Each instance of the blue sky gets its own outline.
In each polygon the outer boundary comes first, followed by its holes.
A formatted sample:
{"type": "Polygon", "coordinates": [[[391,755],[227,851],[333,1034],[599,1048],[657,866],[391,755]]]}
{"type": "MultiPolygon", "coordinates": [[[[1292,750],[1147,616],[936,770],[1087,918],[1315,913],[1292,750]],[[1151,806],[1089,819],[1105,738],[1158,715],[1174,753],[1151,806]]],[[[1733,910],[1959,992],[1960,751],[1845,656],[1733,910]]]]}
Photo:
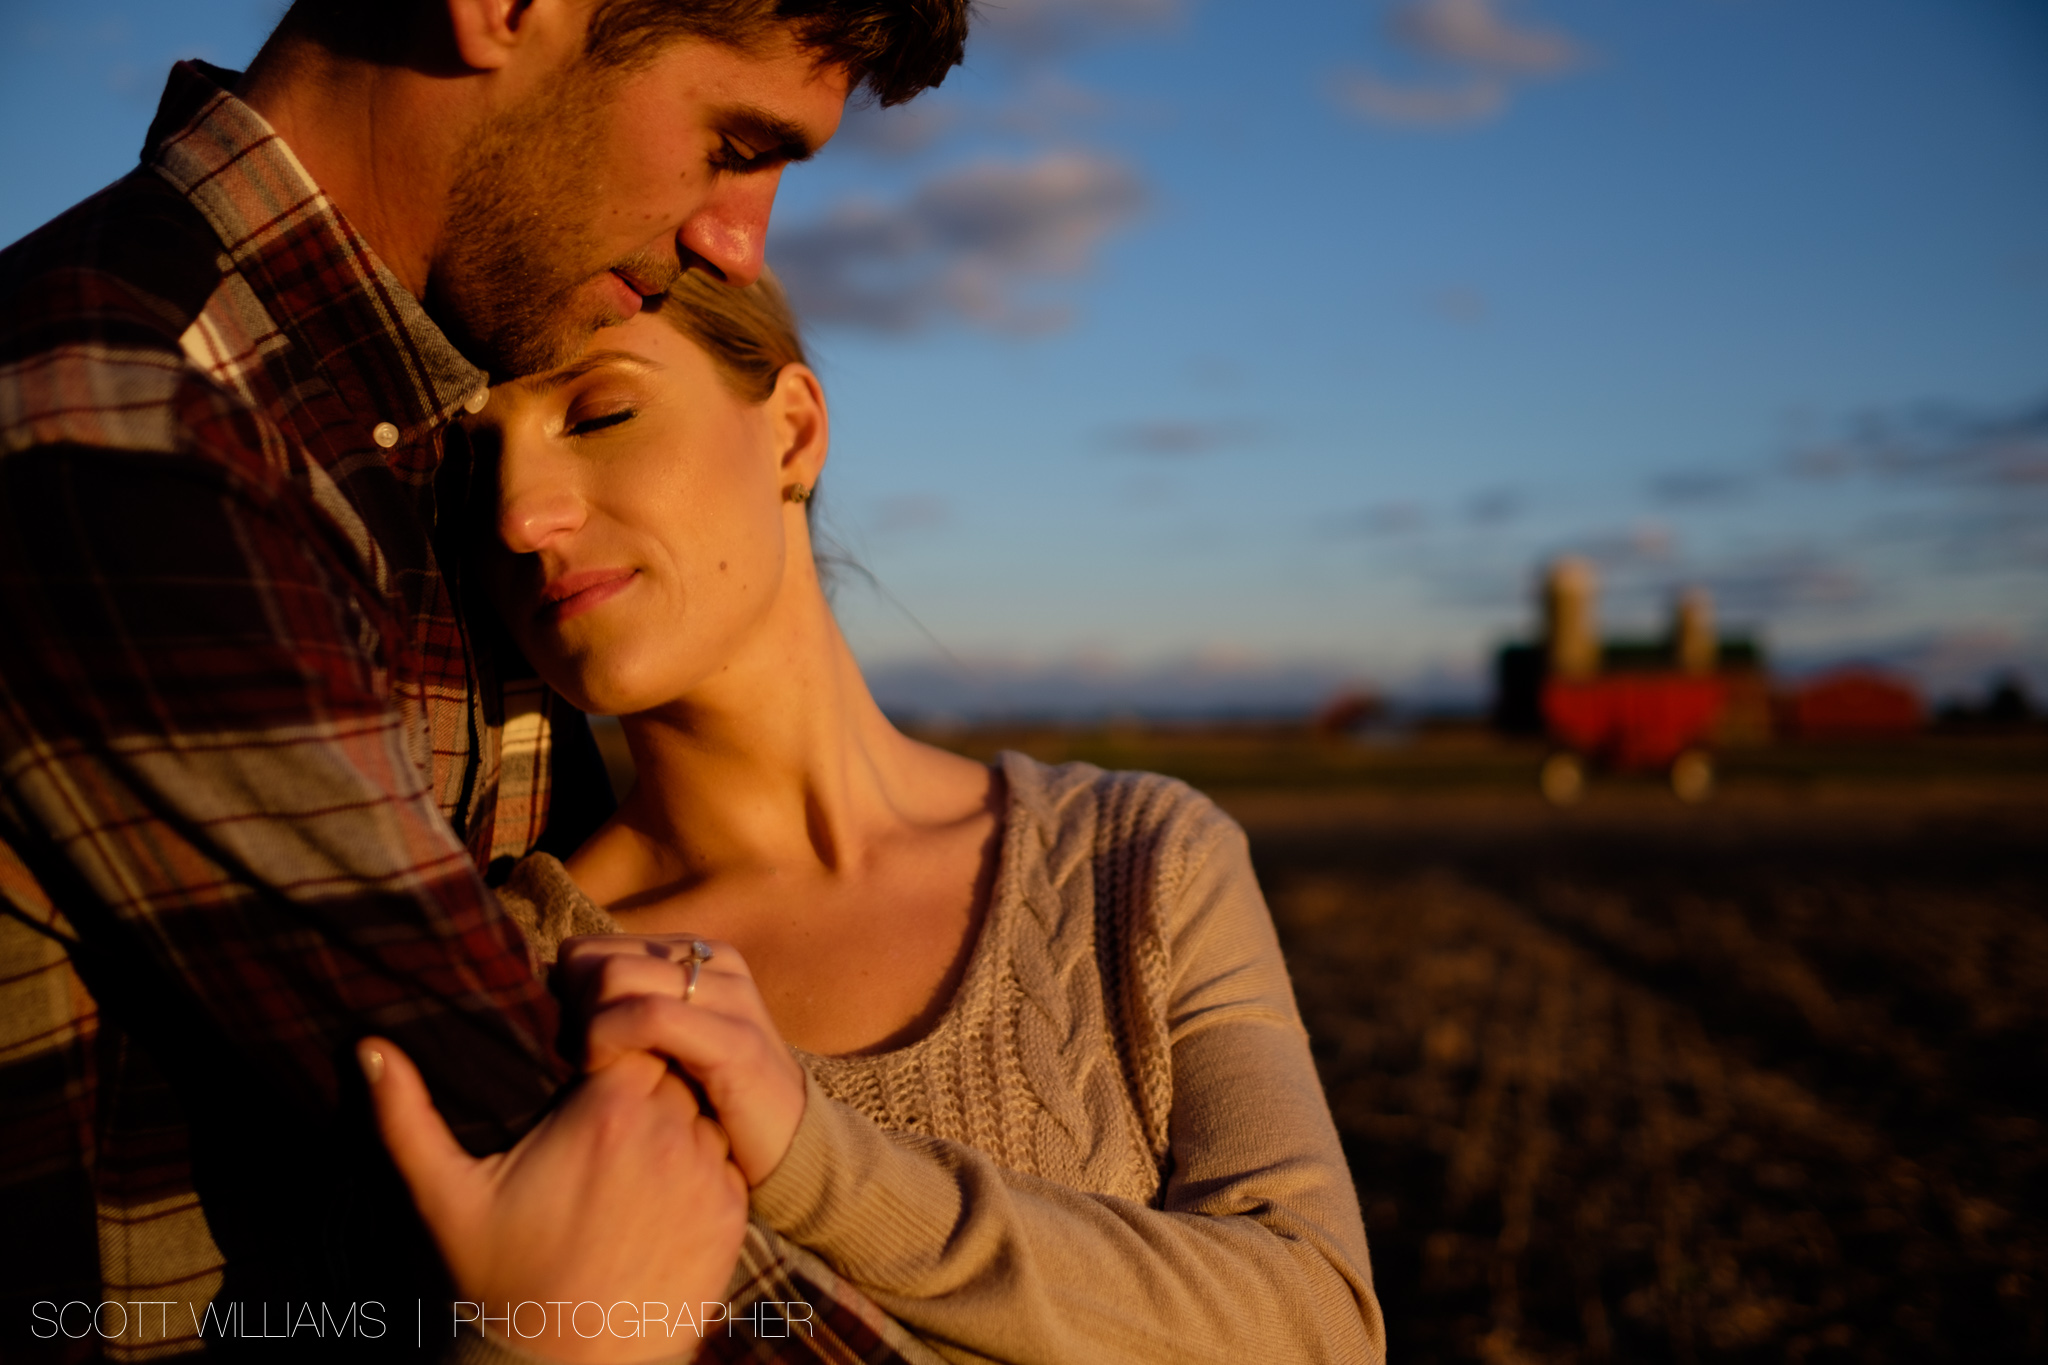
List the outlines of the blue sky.
{"type": "MultiPolygon", "coordinates": [[[[1702,582],[1790,668],[1861,657],[1912,670],[1941,692],[2017,666],[2048,688],[2048,11],[2041,0],[1227,0],[1016,0],[987,8],[965,71],[907,110],[855,114],[838,145],[788,178],[770,246],[809,317],[838,432],[824,497],[830,526],[886,591],[847,579],[841,613],[887,699],[968,709],[1009,701],[1157,704],[1303,698],[1349,677],[1408,692],[1476,694],[1491,647],[1525,627],[1535,566],[1567,549],[1595,557],[1616,627],[1652,629],[1677,586],[1702,582]]],[[[0,15],[0,158],[9,172],[0,239],[9,241],[130,165],[169,61],[181,54],[244,62],[281,6],[244,0],[9,2],[0,15]]]]}

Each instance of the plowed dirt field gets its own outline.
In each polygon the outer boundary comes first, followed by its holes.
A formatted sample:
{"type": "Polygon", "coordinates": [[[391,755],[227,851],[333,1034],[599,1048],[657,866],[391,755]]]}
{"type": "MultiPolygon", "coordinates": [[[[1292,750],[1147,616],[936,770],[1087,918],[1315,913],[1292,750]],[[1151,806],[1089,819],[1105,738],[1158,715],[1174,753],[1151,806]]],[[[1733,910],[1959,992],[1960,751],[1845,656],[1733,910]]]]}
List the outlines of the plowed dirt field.
{"type": "Polygon", "coordinates": [[[1730,796],[1694,811],[1650,790],[1602,792],[1577,809],[1551,812],[1521,794],[1221,793],[1249,830],[1364,1207],[1395,1362],[2003,1361],[2048,1359],[2048,801],[2041,792],[1960,788],[1730,796]]]}

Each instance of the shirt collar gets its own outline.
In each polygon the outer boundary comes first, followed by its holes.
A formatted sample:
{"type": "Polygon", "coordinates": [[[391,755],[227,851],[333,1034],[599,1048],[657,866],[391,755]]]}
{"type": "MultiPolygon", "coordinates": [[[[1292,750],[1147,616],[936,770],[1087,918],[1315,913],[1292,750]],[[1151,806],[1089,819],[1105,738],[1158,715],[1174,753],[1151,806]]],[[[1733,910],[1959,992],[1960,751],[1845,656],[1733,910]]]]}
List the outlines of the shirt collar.
{"type": "Polygon", "coordinates": [[[371,390],[364,398],[409,441],[425,426],[444,423],[486,388],[486,374],[463,356],[308,174],[298,158],[265,119],[231,92],[240,74],[190,60],[174,65],[149,136],[143,161],[178,189],[215,230],[235,271],[247,277],[276,323],[297,333],[344,388],[357,377],[371,390]]]}

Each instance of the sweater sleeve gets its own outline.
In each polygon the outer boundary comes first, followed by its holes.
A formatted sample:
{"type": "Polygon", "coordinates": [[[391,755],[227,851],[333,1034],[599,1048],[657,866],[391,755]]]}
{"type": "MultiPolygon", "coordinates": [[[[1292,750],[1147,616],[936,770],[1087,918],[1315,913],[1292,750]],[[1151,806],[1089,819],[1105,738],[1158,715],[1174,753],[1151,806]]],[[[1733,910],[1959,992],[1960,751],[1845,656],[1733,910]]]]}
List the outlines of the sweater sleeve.
{"type": "Polygon", "coordinates": [[[811,1083],[804,1120],[782,1164],[754,1193],[756,1216],[837,1267],[951,1360],[1011,1362],[1380,1361],[1385,1340],[1358,1206],[1241,832],[1219,812],[1203,826],[1179,903],[1168,908],[1166,928],[1173,971],[1169,1016],[1173,1085],[1168,1179],[1161,1208],[1077,1190],[1013,1171],[965,1143],[889,1132],[811,1083]]]}

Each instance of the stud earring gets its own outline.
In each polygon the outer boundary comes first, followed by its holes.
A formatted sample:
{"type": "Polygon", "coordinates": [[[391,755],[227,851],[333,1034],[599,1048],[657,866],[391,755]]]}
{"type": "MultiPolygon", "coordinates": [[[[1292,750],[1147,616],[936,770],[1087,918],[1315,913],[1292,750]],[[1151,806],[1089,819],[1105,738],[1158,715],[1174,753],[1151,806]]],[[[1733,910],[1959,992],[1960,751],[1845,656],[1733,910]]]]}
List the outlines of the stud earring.
{"type": "Polygon", "coordinates": [[[808,501],[812,495],[812,491],[801,482],[797,482],[785,491],[785,500],[798,504],[802,504],[808,501]]]}

